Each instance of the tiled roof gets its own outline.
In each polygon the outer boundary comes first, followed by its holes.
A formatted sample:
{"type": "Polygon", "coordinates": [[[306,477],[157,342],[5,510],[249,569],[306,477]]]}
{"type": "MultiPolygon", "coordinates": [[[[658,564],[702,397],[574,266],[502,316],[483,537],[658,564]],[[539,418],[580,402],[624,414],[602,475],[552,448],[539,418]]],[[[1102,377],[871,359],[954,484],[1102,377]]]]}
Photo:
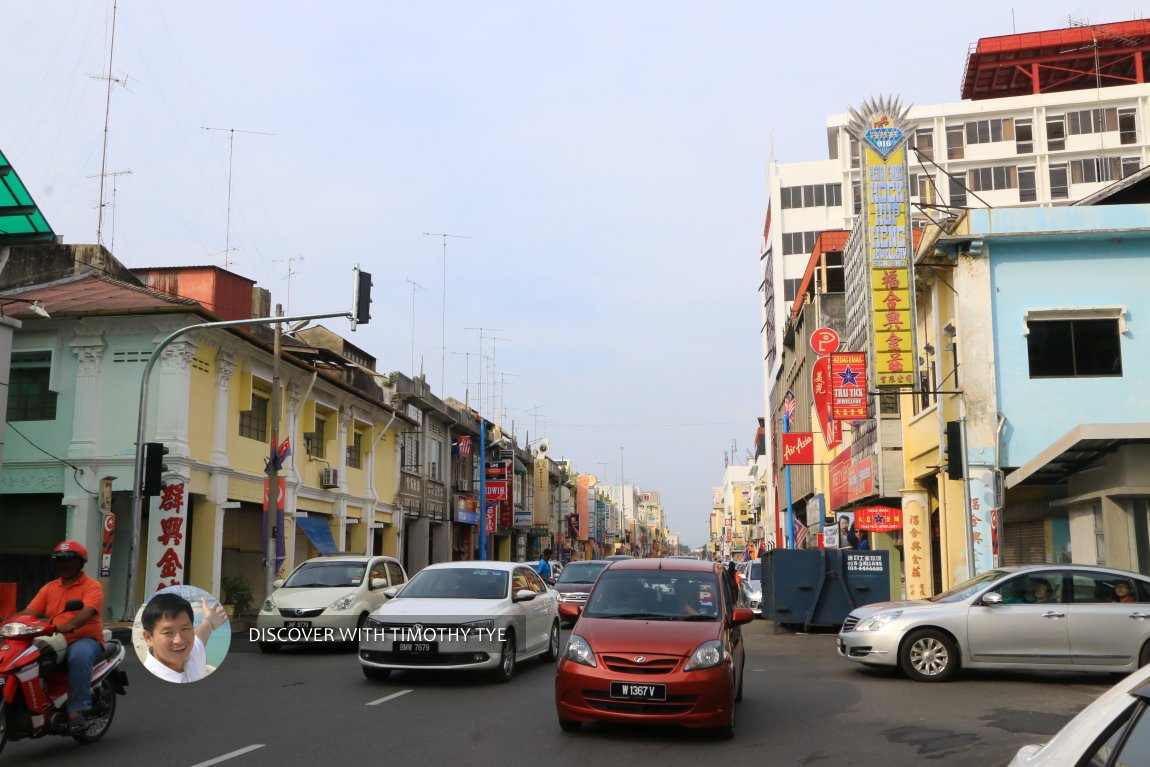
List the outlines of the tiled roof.
{"type": "Polygon", "coordinates": [[[73,316],[139,314],[197,311],[205,315],[212,316],[194,300],[170,295],[115,279],[99,272],[87,271],[61,281],[18,289],[0,294],[0,303],[6,316],[28,319],[36,317],[29,304],[12,302],[5,304],[5,299],[18,297],[22,301],[35,301],[53,317],[73,316]]]}

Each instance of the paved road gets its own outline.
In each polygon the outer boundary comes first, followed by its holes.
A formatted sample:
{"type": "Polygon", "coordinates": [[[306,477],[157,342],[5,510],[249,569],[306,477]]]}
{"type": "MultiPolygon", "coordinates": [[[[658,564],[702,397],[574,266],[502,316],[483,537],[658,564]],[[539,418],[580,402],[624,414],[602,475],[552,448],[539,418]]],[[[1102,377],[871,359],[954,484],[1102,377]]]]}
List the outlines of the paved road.
{"type": "Polygon", "coordinates": [[[689,731],[593,726],[571,734],[558,730],[553,705],[553,666],[534,660],[523,663],[513,682],[502,686],[478,677],[396,673],[385,684],[365,681],[352,654],[315,649],[271,656],[233,651],[214,676],[197,684],[176,686],[153,679],[132,656],[127,669],[132,683],[107,737],[98,744],[82,747],[65,738],[9,743],[0,758],[0,764],[51,765],[99,764],[120,767],[190,767],[235,754],[217,763],[231,767],[337,764],[440,764],[451,763],[605,767],[616,765],[721,765],[752,758],[774,765],[1005,765],[1020,745],[1043,740],[1117,679],[1111,676],[994,674],[963,674],[948,684],[918,684],[899,676],[861,672],[835,655],[832,634],[775,634],[771,623],[758,621],[745,628],[749,649],[744,700],[738,710],[738,734],[733,741],[715,741],[689,731]]]}

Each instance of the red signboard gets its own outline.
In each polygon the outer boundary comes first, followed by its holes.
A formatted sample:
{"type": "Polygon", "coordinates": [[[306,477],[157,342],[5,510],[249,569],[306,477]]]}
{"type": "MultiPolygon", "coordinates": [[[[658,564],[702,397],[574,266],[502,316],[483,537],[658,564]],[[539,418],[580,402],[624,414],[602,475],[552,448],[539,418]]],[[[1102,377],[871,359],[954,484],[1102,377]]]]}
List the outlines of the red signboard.
{"type": "Polygon", "coordinates": [[[810,465],[814,463],[813,432],[791,432],[781,435],[782,453],[782,465],[810,465]]]}
{"type": "Polygon", "coordinates": [[[485,513],[486,521],[485,528],[487,533],[494,533],[496,529],[496,511],[498,504],[487,504],[485,513]]]}
{"type": "Polygon", "coordinates": [[[812,349],[816,354],[821,356],[833,354],[838,350],[840,343],[840,339],[838,333],[832,329],[828,328],[819,328],[810,336],[810,344],[812,349]]]}
{"type": "Polygon", "coordinates": [[[855,509],[855,525],[858,529],[869,532],[889,532],[902,529],[901,509],[887,506],[873,506],[855,509]]]}
{"type": "Polygon", "coordinates": [[[486,501],[499,501],[506,500],[508,496],[508,483],[505,481],[492,481],[488,480],[486,484],[486,501]]]}
{"type": "Polygon", "coordinates": [[[818,358],[815,362],[812,371],[812,391],[818,422],[821,426],[826,447],[830,449],[841,443],[842,435],[841,422],[834,419],[832,413],[832,401],[830,367],[830,357],[824,356],[818,358]]]}
{"type": "Polygon", "coordinates": [[[846,506],[850,501],[848,490],[849,474],[851,467],[851,450],[848,448],[831,461],[829,468],[830,491],[829,496],[830,510],[837,510],[846,506]]]}
{"type": "Polygon", "coordinates": [[[831,354],[832,416],[837,420],[859,420],[867,418],[866,355],[862,351],[831,354]]]}
{"type": "MultiPolygon", "coordinates": [[[[277,511],[285,511],[286,487],[286,477],[280,476],[277,479],[277,511]]],[[[269,484],[270,478],[265,477],[263,481],[263,508],[265,512],[269,505],[269,484]]]]}

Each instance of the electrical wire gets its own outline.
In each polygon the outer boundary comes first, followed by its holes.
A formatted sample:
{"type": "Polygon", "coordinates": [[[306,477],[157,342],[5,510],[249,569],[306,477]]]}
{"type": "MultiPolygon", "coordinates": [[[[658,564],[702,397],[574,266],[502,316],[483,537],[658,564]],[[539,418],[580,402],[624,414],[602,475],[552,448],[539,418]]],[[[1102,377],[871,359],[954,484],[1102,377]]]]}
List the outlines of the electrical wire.
{"type": "Polygon", "coordinates": [[[73,469],[75,482],[79,487],[90,495],[96,496],[97,493],[88,489],[81,484],[79,477],[85,470],[68,461],[53,454],[44,449],[35,443],[22,432],[10,421],[6,421],[6,425],[23,438],[26,442],[37,450],[51,458],[73,469]]]}

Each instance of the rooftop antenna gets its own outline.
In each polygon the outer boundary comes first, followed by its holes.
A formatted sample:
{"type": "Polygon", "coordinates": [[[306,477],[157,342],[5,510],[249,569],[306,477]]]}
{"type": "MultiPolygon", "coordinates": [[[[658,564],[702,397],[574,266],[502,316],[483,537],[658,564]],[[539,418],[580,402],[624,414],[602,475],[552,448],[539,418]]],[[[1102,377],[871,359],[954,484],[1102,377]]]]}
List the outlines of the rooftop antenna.
{"type": "MultiPolygon", "coordinates": [[[[293,275],[297,273],[292,267],[294,262],[306,260],[301,254],[295,257],[290,257],[283,259],[272,259],[272,263],[287,263],[288,265],[285,277],[287,281],[287,290],[286,313],[290,315],[291,285],[291,279],[293,275]]],[[[225,269],[227,268],[226,263],[227,256],[225,250],[225,269]]]]}
{"type": "Polygon", "coordinates": [[[443,269],[443,276],[441,326],[441,383],[440,392],[444,394],[445,380],[446,337],[445,333],[446,301],[446,254],[448,237],[467,239],[472,239],[471,236],[443,233],[422,232],[423,236],[438,236],[442,238],[443,269]]]}
{"type": "Polygon", "coordinates": [[[465,366],[465,408],[470,409],[469,398],[470,374],[469,369],[470,356],[478,356],[477,353],[469,352],[459,352],[453,351],[452,355],[462,355],[466,357],[465,366]]]}
{"type": "Polygon", "coordinates": [[[411,367],[414,376],[415,366],[414,361],[415,357],[414,351],[415,347],[415,322],[416,318],[415,309],[416,288],[423,289],[426,293],[426,288],[407,277],[406,281],[412,285],[412,311],[411,334],[411,367]]]}
{"type": "MultiPolygon", "coordinates": [[[[119,176],[132,174],[132,170],[128,169],[123,171],[113,172],[109,172],[104,175],[113,178],[111,208],[112,212],[111,225],[111,236],[108,250],[114,253],[115,227],[115,219],[117,188],[117,183],[115,178],[119,176]]],[[[95,176],[89,176],[89,178],[95,178],[95,176]]]]}
{"type": "MultiPolygon", "coordinates": [[[[490,338],[494,340],[499,340],[485,334],[489,331],[492,332],[500,332],[499,329],[495,329],[483,327],[466,327],[465,330],[475,330],[479,332],[480,348],[479,355],[482,362],[483,354],[484,341],[490,338]]],[[[481,364],[478,386],[478,407],[483,408],[483,388],[484,372],[481,364]]],[[[494,343],[493,347],[492,358],[494,355],[494,343]]]]}
{"type": "Polygon", "coordinates": [[[113,1],[107,75],[88,75],[93,79],[103,80],[107,81],[103,140],[99,192],[97,238],[97,244],[103,245],[102,234],[103,230],[105,179],[108,175],[106,168],[110,117],[110,103],[113,82],[126,88],[127,75],[122,79],[116,78],[112,75],[117,9],[117,0],[113,1]]]}
{"type": "Polygon", "coordinates": [[[276,134],[271,133],[230,128],[224,128],[201,126],[202,131],[221,131],[229,133],[228,191],[227,196],[224,258],[224,268],[229,269],[230,237],[230,215],[232,192],[233,162],[234,150],[234,138],[236,133],[271,136],[276,134]]]}

